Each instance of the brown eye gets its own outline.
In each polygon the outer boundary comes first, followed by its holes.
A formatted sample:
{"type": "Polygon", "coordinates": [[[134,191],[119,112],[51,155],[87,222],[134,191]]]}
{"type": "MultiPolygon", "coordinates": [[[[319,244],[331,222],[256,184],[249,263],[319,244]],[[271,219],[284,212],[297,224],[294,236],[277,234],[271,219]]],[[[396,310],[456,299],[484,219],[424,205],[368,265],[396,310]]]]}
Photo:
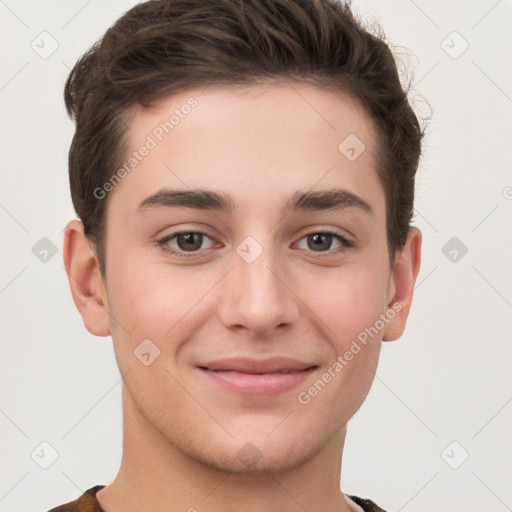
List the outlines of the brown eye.
{"type": "Polygon", "coordinates": [[[318,253],[325,253],[328,255],[334,255],[350,249],[355,245],[343,236],[333,232],[325,231],[320,231],[306,235],[299,241],[299,248],[318,253]],[[306,247],[300,246],[304,239],[306,247]]]}
{"type": "Polygon", "coordinates": [[[187,257],[189,252],[191,257],[196,253],[200,254],[202,249],[208,249],[212,247],[214,242],[212,238],[205,233],[200,231],[181,231],[167,236],[157,242],[159,247],[166,252],[179,257],[187,257]],[[210,240],[210,247],[202,247],[205,241],[205,239],[210,240]]]}
{"type": "Polygon", "coordinates": [[[315,251],[318,250],[329,250],[332,243],[333,235],[326,233],[316,233],[307,236],[308,243],[308,247],[315,251]]]}
{"type": "Polygon", "coordinates": [[[179,249],[186,251],[192,251],[200,249],[203,241],[203,233],[196,233],[192,232],[190,233],[181,233],[176,235],[176,239],[177,243],[179,249]]]}

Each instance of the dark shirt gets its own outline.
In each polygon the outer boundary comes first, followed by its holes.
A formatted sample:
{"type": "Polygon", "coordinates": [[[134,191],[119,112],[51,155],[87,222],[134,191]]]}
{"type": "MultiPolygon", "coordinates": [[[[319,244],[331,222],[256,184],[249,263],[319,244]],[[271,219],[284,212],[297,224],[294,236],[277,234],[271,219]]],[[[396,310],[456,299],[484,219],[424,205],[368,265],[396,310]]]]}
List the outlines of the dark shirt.
{"type": "MultiPolygon", "coordinates": [[[[96,485],[83,493],[80,497],[75,500],[59,506],[48,511],[49,512],[105,512],[103,508],[100,505],[96,497],[96,493],[104,487],[104,485],[96,485]]],[[[356,496],[348,495],[348,497],[361,507],[366,512],[385,512],[383,509],[376,505],[373,501],[366,499],[362,499],[356,496]]]]}

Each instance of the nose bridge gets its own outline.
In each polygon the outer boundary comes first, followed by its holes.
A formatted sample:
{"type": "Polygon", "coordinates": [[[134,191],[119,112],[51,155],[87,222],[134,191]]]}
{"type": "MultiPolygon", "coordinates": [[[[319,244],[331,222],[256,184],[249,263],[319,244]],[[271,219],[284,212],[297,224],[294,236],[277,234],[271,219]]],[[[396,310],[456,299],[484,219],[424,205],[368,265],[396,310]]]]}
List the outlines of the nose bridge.
{"type": "Polygon", "coordinates": [[[233,268],[225,285],[219,309],[222,321],[228,326],[241,325],[255,332],[264,333],[282,324],[292,323],[296,317],[297,311],[297,306],[294,302],[293,295],[284,283],[287,277],[278,275],[282,272],[281,258],[275,252],[270,235],[261,242],[249,236],[240,243],[233,254],[233,268]]]}

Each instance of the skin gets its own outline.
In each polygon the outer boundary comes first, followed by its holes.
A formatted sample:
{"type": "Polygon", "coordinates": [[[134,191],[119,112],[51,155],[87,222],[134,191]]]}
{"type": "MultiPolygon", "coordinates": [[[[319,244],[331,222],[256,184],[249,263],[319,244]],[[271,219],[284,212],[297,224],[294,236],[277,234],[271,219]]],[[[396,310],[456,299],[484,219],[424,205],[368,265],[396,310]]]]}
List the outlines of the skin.
{"type": "MultiPolygon", "coordinates": [[[[150,109],[134,109],[129,139],[133,150],[140,147],[155,127],[194,95],[199,104],[110,192],[107,215],[106,276],[100,274],[94,246],[85,238],[80,220],[70,221],[65,230],[64,259],[73,298],[88,331],[98,336],[112,336],[116,358],[123,380],[123,455],[118,477],[96,495],[106,512],[149,510],[168,511],[335,511],[362,510],[340,491],[341,463],[347,423],[365,400],[376,371],[382,340],[397,340],[404,331],[420,266],[421,231],[411,226],[405,246],[391,269],[387,253],[385,195],[375,170],[376,135],[367,113],[347,95],[332,93],[309,84],[282,82],[269,84],[196,90],[166,98],[150,109]],[[245,397],[222,389],[209,381],[195,365],[226,357],[247,356],[261,359],[276,355],[289,356],[320,366],[300,387],[272,397],[245,397]],[[136,214],[139,203],[162,187],[182,190],[207,189],[230,194],[239,207],[234,214],[180,207],[147,209],[136,214]],[[326,211],[301,211],[282,216],[279,209],[295,192],[344,188],[370,203],[373,215],[355,207],[326,211]],[[352,341],[398,301],[402,308],[306,406],[298,402],[297,393],[308,389],[351,345],[352,341]],[[188,261],[164,252],[155,242],[178,231],[195,232],[199,229],[209,233],[188,261]],[[355,244],[352,249],[336,252],[343,244],[335,236],[318,250],[308,236],[323,232],[328,227],[355,244]],[[367,148],[355,161],[349,161],[337,147],[352,132],[367,148]],[[143,339],[149,339],[162,351],[148,367],[133,354],[143,339]],[[242,259],[235,249],[250,235],[264,250],[251,264],[242,259]],[[250,441],[262,458],[248,467],[236,454],[250,441]]],[[[172,239],[166,245],[184,253],[191,243],[172,239]]]]}

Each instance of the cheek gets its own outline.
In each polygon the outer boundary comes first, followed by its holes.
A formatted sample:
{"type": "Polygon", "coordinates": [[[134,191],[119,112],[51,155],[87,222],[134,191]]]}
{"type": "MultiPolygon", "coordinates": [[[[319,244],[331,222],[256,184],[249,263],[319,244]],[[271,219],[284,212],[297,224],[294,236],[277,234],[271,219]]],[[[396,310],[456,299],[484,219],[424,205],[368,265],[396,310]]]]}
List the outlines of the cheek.
{"type": "Polygon", "coordinates": [[[111,271],[111,294],[109,298],[109,304],[113,319],[117,319],[129,333],[134,343],[145,338],[160,340],[172,338],[173,330],[177,332],[188,323],[189,314],[208,293],[216,282],[216,277],[197,267],[173,268],[164,262],[149,261],[124,258],[124,262],[111,271]]]}
{"type": "Polygon", "coordinates": [[[308,298],[306,302],[310,309],[317,315],[325,329],[326,336],[332,341],[338,353],[344,351],[346,346],[362,332],[374,325],[385,308],[387,292],[387,282],[384,274],[371,268],[361,266],[357,268],[355,266],[341,269],[337,272],[331,271],[322,275],[317,273],[314,281],[315,287],[308,286],[308,290],[304,289],[304,296],[308,298]]]}
{"type": "Polygon", "coordinates": [[[385,269],[370,264],[342,272],[330,279],[329,296],[322,307],[324,320],[330,327],[329,338],[336,353],[331,365],[337,364],[330,371],[336,376],[333,380],[334,384],[319,402],[318,406],[326,405],[331,406],[337,411],[352,411],[351,414],[360,407],[370,388],[378,362],[381,346],[382,328],[380,316],[385,311],[387,284],[385,269]]]}
{"type": "Polygon", "coordinates": [[[386,285],[385,274],[354,267],[316,280],[315,293],[309,295],[308,305],[321,321],[317,323],[323,329],[323,333],[329,341],[332,350],[323,372],[301,389],[304,394],[297,396],[300,404],[309,404],[318,411],[318,415],[333,415],[338,426],[344,425],[359,408],[367,395],[372,383],[378,362],[381,347],[382,327],[379,315],[385,312],[386,285]]]}

